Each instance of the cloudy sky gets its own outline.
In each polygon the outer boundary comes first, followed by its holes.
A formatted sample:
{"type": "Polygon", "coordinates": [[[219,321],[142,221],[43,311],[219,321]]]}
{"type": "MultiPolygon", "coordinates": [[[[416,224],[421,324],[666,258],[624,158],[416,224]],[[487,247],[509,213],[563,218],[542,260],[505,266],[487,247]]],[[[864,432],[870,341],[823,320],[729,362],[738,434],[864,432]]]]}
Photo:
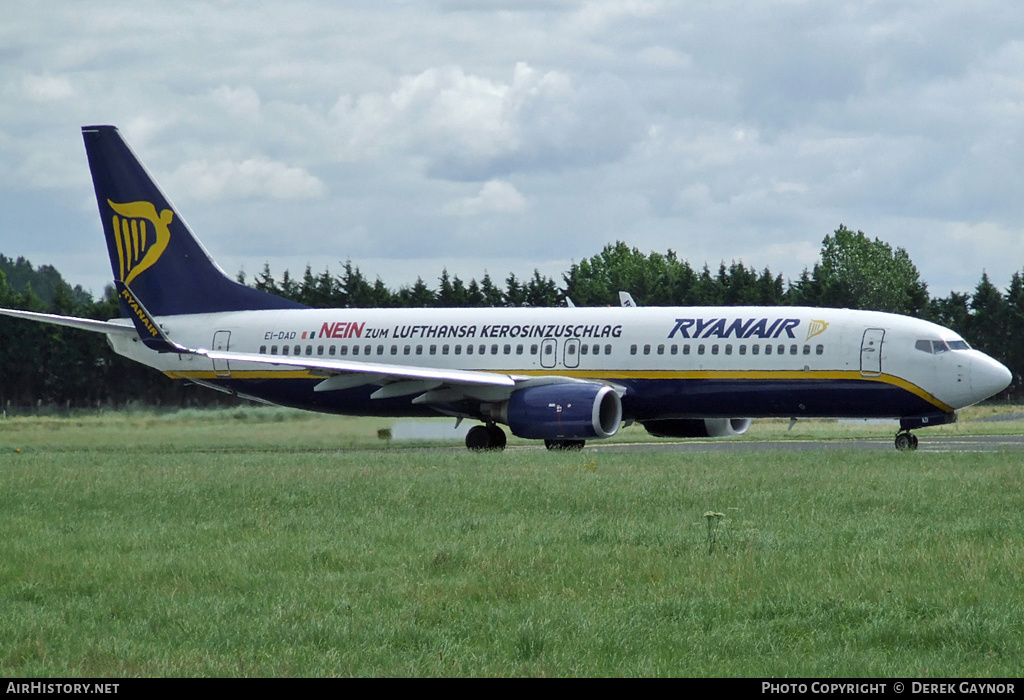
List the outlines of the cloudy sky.
{"type": "Polygon", "coordinates": [[[434,287],[443,267],[463,278],[552,275],[619,239],[646,252],[672,249],[696,267],[736,261],[793,279],[818,259],[822,238],[842,223],[907,250],[933,295],[974,288],[984,269],[1001,288],[1024,264],[1024,5],[1017,0],[863,1],[454,0],[374,2],[12,0],[0,24],[0,253],[55,265],[70,282],[99,293],[111,277],[80,134],[82,124],[115,124],[222,267],[251,276],[269,262],[273,272],[338,271],[346,259],[394,288],[420,277],[434,287]]]}

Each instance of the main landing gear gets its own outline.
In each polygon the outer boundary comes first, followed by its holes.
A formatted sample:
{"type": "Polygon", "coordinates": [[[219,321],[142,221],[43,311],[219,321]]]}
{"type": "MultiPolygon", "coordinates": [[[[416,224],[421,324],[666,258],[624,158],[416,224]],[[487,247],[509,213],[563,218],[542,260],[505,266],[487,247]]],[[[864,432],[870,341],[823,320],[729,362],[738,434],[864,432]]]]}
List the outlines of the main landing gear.
{"type": "Polygon", "coordinates": [[[898,432],[895,438],[895,446],[898,451],[912,451],[917,449],[918,445],[918,438],[908,430],[903,430],[898,432]]]}
{"type": "Polygon", "coordinates": [[[485,425],[476,425],[469,430],[466,436],[466,447],[472,451],[491,450],[503,450],[506,446],[507,438],[503,430],[494,423],[488,423],[485,425]]]}
{"type": "MultiPolygon", "coordinates": [[[[472,451],[495,450],[500,451],[505,449],[507,441],[506,433],[500,427],[493,423],[488,423],[484,425],[477,425],[469,429],[465,440],[467,448],[472,451]]],[[[582,450],[585,445],[585,440],[579,439],[545,439],[545,445],[548,450],[582,450]]]]}

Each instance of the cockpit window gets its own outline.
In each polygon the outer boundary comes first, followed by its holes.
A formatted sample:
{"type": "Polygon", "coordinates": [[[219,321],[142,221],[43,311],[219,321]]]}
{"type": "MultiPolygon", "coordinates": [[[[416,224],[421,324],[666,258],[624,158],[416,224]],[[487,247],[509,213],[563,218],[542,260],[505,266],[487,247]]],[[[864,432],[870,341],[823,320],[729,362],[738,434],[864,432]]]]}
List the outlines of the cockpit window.
{"type": "Polygon", "coordinates": [[[949,341],[937,340],[928,340],[922,339],[916,341],[915,346],[917,350],[931,354],[939,354],[954,350],[969,350],[970,346],[964,340],[953,340],[949,341]]]}

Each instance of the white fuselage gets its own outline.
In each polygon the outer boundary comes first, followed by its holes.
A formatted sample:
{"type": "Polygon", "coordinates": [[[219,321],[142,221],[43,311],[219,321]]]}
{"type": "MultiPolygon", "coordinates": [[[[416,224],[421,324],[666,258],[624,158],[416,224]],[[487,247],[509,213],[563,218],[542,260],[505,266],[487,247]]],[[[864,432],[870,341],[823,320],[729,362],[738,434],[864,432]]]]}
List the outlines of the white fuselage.
{"type": "MultiPolygon", "coordinates": [[[[792,307],[553,308],[549,309],[319,309],[252,311],[158,317],[166,335],[186,346],[254,354],[313,357],[526,376],[548,375],[600,381],[627,388],[623,399],[626,418],[703,416],[899,416],[952,411],[986,398],[1004,387],[1008,373],[1002,365],[967,345],[954,332],[927,321],[880,312],[792,307]]],[[[263,363],[215,361],[200,355],[158,354],[123,336],[109,335],[115,351],[178,378],[190,379],[252,397],[288,405],[303,405],[301,383],[312,386],[324,377],[317,372],[263,363]],[[279,396],[275,385],[288,380],[290,389],[279,396]]],[[[319,399],[308,408],[355,414],[381,412],[367,391],[346,393],[331,404],[319,399]]],[[[386,413],[403,413],[391,402],[386,413]]]]}

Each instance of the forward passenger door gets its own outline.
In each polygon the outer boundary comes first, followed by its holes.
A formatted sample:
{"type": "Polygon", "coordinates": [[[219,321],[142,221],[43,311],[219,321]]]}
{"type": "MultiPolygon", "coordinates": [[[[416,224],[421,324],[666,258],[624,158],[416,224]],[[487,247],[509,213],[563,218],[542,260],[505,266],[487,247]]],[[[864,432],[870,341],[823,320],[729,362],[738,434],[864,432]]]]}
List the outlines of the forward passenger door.
{"type": "Polygon", "coordinates": [[[866,329],[863,335],[861,349],[861,375],[867,377],[875,377],[880,376],[882,372],[881,363],[882,358],[881,353],[885,330],[883,329],[866,329]]]}

